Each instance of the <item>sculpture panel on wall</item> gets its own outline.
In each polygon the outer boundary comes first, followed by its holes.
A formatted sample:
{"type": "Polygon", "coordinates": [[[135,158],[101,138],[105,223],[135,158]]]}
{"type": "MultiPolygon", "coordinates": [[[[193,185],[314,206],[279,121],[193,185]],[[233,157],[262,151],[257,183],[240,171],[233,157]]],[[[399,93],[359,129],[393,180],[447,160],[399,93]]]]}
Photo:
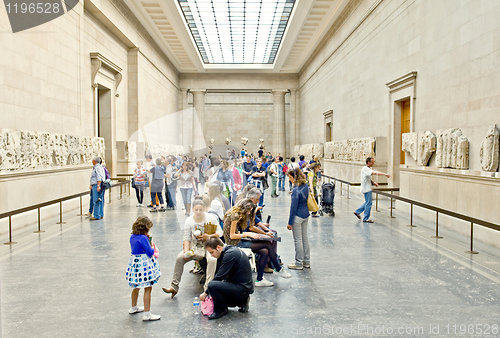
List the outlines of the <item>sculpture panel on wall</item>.
{"type": "Polygon", "coordinates": [[[497,172],[499,164],[499,160],[500,140],[499,141],[500,134],[495,123],[494,125],[490,126],[484,140],[482,141],[480,151],[480,160],[483,171],[492,172],[497,172]]]}
{"type": "Polygon", "coordinates": [[[324,154],[324,145],[320,143],[316,143],[314,144],[296,145],[294,148],[294,156],[298,159],[300,155],[304,155],[306,159],[312,158],[312,155],[315,155],[316,158],[323,158],[324,154]]]}
{"type": "Polygon", "coordinates": [[[406,152],[407,153],[417,162],[418,154],[417,150],[418,146],[418,136],[416,132],[412,132],[410,133],[403,133],[402,136],[402,151],[406,152]]]}
{"type": "Polygon", "coordinates": [[[436,137],[433,133],[429,131],[428,131],[418,133],[417,152],[418,150],[417,159],[417,164],[420,166],[426,166],[428,163],[432,155],[436,150],[436,137]]]}
{"type": "Polygon", "coordinates": [[[136,142],[127,141],[126,144],[126,158],[129,160],[135,160],[137,157],[136,150],[137,152],[137,146],[136,142]]]}
{"type": "Polygon", "coordinates": [[[416,161],[418,166],[426,166],[433,153],[436,151],[436,137],[433,133],[429,131],[419,132],[406,133],[402,134],[402,150],[407,153],[416,161]]]}
{"type": "Polygon", "coordinates": [[[0,170],[12,170],[38,167],[90,164],[93,157],[98,156],[104,158],[105,150],[104,138],[95,137],[80,137],[55,133],[22,131],[7,129],[0,129],[0,170]]]}
{"type": "Polygon", "coordinates": [[[333,158],[334,150],[334,143],[332,142],[326,142],[324,145],[324,158],[327,159],[331,159],[333,158]]]}
{"type": "Polygon", "coordinates": [[[437,167],[444,168],[462,169],[463,170],[468,169],[469,165],[469,141],[459,128],[453,128],[445,130],[437,130],[437,134],[436,161],[437,167]]]}
{"type": "Polygon", "coordinates": [[[375,138],[363,138],[359,139],[352,139],[339,141],[329,142],[325,143],[324,148],[324,155],[325,159],[332,159],[340,161],[353,162],[360,162],[364,163],[367,157],[375,157],[375,138]]]}
{"type": "Polygon", "coordinates": [[[153,159],[160,158],[162,157],[160,156],[166,156],[173,155],[175,156],[179,154],[185,154],[185,150],[183,146],[167,144],[163,144],[148,142],[149,143],[145,143],[145,155],[151,155],[153,159]]]}

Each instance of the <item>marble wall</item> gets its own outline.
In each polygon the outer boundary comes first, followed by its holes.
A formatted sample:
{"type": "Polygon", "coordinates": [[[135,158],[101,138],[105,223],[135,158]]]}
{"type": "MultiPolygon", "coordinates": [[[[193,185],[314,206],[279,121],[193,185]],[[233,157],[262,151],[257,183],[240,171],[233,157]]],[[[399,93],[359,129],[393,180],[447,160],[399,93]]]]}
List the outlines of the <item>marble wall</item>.
{"type": "Polygon", "coordinates": [[[69,165],[90,164],[94,156],[98,156],[104,159],[105,149],[104,139],[99,137],[79,137],[71,135],[52,133],[13,130],[9,129],[0,129],[0,170],[13,170],[30,168],[62,166],[69,165]]]}
{"type": "MultiPolygon", "coordinates": [[[[500,15],[500,3],[493,1],[418,0],[407,2],[392,0],[358,0],[339,20],[337,28],[333,27],[331,36],[322,42],[322,46],[304,66],[299,76],[300,98],[298,132],[301,144],[324,142],[323,112],[332,110],[331,139],[344,140],[384,135],[391,142],[400,135],[393,135],[400,123],[398,115],[392,121],[390,112],[394,104],[388,100],[390,89],[385,85],[412,71],[416,72],[415,93],[410,122],[410,131],[432,131],[438,139],[437,131],[460,127],[469,142],[469,164],[465,157],[452,167],[480,171],[482,167],[479,153],[487,128],[493,124],[499,124],[500,96],[497,86],[491,85],[499,80],[500,69],[497,65],[500,45],[493,42],[498,40],[500,24],[494,15],[500,15]]],[[[461,153],[467,144],[461,137],[461,153]]],[[[429,165],[438,167],[432,155],[429,165]]]]}

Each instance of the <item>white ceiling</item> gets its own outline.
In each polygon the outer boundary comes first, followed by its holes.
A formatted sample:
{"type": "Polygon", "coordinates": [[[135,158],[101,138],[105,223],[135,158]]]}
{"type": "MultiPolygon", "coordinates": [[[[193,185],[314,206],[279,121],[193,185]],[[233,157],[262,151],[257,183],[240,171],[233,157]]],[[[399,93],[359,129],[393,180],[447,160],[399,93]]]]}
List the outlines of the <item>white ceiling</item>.
{"type": "Polygon", "coordinates": [[[205,65],[202,61],[176,0],[124,0],[142,24],[163,50],[180,73],[231,72],[298,73],[326,34],[342,12],[349,0],[297,0],[275,61],[273,65],[209,64],[205,65]]]}

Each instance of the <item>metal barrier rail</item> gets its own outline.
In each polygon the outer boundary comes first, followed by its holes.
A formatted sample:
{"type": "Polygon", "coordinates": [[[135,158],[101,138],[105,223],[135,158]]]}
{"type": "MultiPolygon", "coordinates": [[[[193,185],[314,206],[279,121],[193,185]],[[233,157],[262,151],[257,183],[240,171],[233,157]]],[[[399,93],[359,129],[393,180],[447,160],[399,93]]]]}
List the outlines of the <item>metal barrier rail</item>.
{"type": "MultiPolygon", "coordinates": [[[[326,175],[322,173],[321,176],[335,181],[340,182],[340,195],[342,196],[343,193],[342,184],[346,184],[348,188],[347,189],[347,198],[350,199],[350,186],[359,186],[362,184],[358,182],[351,182],[336,178],[326,175]]],[[[379,183],[379,185],[387,185],[387,183],[379,183]]]]}
{"type": "Polygon", "coordinates": [[[129,197],[131,194],[132,186],[132,182],[131,178],[135,175],[133,174],[119,174],[115,175],[120,178],[117,179],[124,179],[120,177],[126,177],[126,179],[128,179],[130,183],[129,184],[129,197]]]}
{"type": "Polygon", "coordinates": [[[343,193],[342,184],[346,184],[348,188],[347,189],[347,198],[350,199],[350,186],[358,186],[362,185],[358,182],[350,182],[336,178],[326,175],[322,173],[321,176],[335,181],[340,182],[340,195],[342,196],[343,193]]]}
{"type": "MultiPolygon", "coordinates": [[[[399,190],[399,188],[388,187],[386,188],[380,188],[376,187],[378,188],[372,189],[372,191],[378,190],[376,191],[389,191],[391,192],[391,196],[393,195],[393,192],[398,192],[399,190]]],[[[376,194],[376,207],[375,211],[378,212],[379,212],[378,207],[378,194],[376,194]]],[[[390,207],[391,211],[391,217],[393,217],[392,214],[392,209],[395,209],[395,207],[393,207],[393,201],[391,197],[391,201],[390,207]]]]}
{"type": "MultiPolygon", "coordinates": [[[[389,194],[385,192],[381,191],[373,190],[374,193],[391,198],[391,205],[392,203],[392,199],[399,200],[403,202],[409,203],[411,207],[410,218],[410,224],[407,226],[414,227],[413,222],[413,205],[420,207],[437,212],[436,213],[436,220],[435,235],[431,237],[439,239],[444,238],[441,236],[439,236],[439,227],[438,223],[439,217],[439,213],[443,214],[459,219],[466,221],[471,223],[470,250],[465,253],[478,254],[478,252],[473,250],[473,231],[474,223],[500,232],[500,225],[472,217],[461,214],[448,210],[431,205],[421,202],[416,201],[406,198],[389,194]]],[[[392,214],[392,208],[391,211],[391,217],[393,217],[392,214]]]]}
{"type": "MultiPolygon", "coordinates": [[[[80,197],[80,214],[77,216],[84,216],[82,209],[82,196],[88,195],[89,191],[71,195],[57,199],[22,208],[14,210],[0,214],[0,219],[9,217],[9,242],[3,243],[7,245],[18,243],[12,241],[12,216],[24,213],[30,211],[34,210],[38,210],[38,230],[34,233],[38,233],[45,232],[41,228],[41,214],[40,209],[44,207],[59,203],[59,221],[55,224],[64,224],[67,222],[63,222],[63,215],[62,202],[76,198],[80,197]]],[[[119,186],[120,188],[120,198],[122,200],[123,186],[129,184],[128,180],[123,181],[122,179],[118,179],[119,181],[118,183],[114,183],[108,191],[110,203],[111,203],[111,194],[112,189],[119,186]]],[[[130,189],[129,194],[130,196],[130,189]]]]}

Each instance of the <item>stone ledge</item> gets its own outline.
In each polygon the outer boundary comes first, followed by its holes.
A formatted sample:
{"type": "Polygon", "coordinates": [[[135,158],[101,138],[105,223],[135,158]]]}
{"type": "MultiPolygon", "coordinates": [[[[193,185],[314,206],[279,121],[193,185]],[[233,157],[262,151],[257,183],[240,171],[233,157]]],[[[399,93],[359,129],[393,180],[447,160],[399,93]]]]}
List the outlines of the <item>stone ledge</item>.
{"type": "Polygon", "coordinates": [[[434,176],[449,177],[462,179],[466,178],[472,180],[484,181],[490,183],[495,183],[500,185],[500,172],[487,172],[479,171],[463,170],[447,168],[425,167],[416,166],[400,165],[400,172],[410,172],[425,175],[434,176]]]}
{"type": "MultiPolygon", "coordinates": [[[[349,165],[364,166],[365,164],[365,162],[361,161],[345,161],[329,159],[323,159],[322,161],[326,162],[335,163],[345,164],[349,165]]],[[[380,162],[376,161],[375,163],[375,167],[385,167],[387,166],[387,162],[380,162]]]]}
{"type": "Polygon", "coordinates": [[[18,171],[10,173],[0,173],[0,182],[13,179],[26,177],[33,176],[45,175],[59,173],[79,171],[88,170],[92,169],[94,167],[91,165],[86,165],[84,166],[69,166],[62,168],[41,169],[25,170],[18,171]]]}

